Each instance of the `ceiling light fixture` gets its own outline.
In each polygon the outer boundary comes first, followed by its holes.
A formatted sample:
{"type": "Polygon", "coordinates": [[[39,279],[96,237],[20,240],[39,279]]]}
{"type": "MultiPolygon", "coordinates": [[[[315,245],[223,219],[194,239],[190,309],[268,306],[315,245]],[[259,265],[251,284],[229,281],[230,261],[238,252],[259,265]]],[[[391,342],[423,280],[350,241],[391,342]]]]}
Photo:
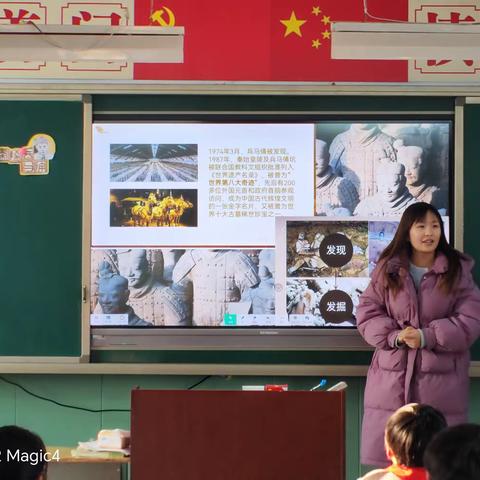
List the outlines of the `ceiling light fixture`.
{"type": "Polygon", "coordinates": [[[130,26],[95,26],[41,25],[30,23],[15,25],[0,25],[0,60],[5,61],[11,60],[20,61],[123,61],[145,63],[183,63],[183,53],[184,27],[130,26]]]}
{"type": "Polygon", "coordinates": [[[331,22],[332,40],[331,53],[332,59],[356,59],[395,60],[444,58],[445,59],[459,59],[480,58],[480,25],[476,24],[437,24],[404,22],[400,23],[351,22],[331,22]]]}

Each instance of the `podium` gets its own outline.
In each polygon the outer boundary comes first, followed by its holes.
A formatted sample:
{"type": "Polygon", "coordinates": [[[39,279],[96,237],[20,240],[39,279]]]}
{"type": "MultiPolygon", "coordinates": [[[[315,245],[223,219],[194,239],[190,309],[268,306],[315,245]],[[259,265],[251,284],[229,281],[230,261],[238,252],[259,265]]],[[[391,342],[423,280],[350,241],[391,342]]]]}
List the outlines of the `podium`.
{"type": "Polygon", "coordinates": [[[345,401],[344,392],[329,392],[199,391],[133,390],[131,406],[131,471],[133,480],[345,480],[345,401]]]}

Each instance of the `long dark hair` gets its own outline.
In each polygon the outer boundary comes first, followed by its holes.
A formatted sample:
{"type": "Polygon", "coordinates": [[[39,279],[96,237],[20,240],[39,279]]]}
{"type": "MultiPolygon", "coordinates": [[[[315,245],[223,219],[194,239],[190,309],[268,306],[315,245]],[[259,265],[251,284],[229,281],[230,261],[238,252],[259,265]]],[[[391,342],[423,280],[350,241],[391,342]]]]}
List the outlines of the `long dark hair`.
{"type": "Polygon", "coordinates": [[[394,295],[399,291],[402,285],[400,276],[397,275],[393,276],[388,273],[386,266],[387,262],[394,257],[408,255],[409,259],[412,254],[412,247],[409,240],[409,233],[413,224],[423,220],[429,211],[435,215],[439,223],[441,231],[440,239],[436,251],[444,254],[448,261],[448,269],[442,276],[440,286],[445,293],[449,293],[453,290],[458,279],[461,267],[460,258],[460,253],[450,246],[445,235],[443,222],[437,209],[430,204],[423,202],[419,202],[411,205],[404,211],[393,239],[380,255],[379,262],[383,260],[384,275],[388,286],[392,291],[394,295]]]}

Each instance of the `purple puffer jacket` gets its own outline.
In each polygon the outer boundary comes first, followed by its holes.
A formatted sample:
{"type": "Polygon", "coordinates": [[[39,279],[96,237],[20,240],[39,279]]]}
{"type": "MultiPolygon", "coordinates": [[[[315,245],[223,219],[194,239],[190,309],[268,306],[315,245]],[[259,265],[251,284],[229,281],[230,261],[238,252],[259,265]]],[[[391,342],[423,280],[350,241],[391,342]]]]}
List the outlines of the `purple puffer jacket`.
{"type": "Polygon", "coordinates": [[[423,277],[417,292],[409,270],[408,258],[394,257],[386,263],[379,263],[373,273],[370,284],[361,297],[356,313],[358,330],[365,340],[376,348],[368,372],[365,390],[361,448],[361,464],[385,466],[389,463],[384,452],[384,430],[388,417],[397,409],[407,403],[414,402],[428,404],[440,410],[446,417],[449,425],[466,421],[468,405],[469,369],[469,348],[480,334],[480,292],[473,280],[471,273],[474,261],[462,254],[461,263],[461,277],[454,291],[447,295],[438,287],[442,274],[448,270],[448,259],[439,252],[432,267],[423,277]],[[423,349],[395,348],[395,340],[399,332],[409,325],[422,329],[426,341],[423,349]],[[403,286],[394,298],[385,281],[383,265],[389,274],[402,276],[403,286]]]}

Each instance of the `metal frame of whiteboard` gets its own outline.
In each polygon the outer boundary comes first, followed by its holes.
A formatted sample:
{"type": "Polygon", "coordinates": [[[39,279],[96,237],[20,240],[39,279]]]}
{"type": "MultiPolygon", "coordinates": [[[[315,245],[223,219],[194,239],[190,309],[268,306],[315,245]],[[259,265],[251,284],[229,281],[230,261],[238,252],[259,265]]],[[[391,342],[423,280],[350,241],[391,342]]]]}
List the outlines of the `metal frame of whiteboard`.
{"type": "Polygon", "coordinates": [[[92,125],[93,121],[92,108],[92,100],[90,95],[83,95],[84,111],[84,128],[83,133],[84,137],[83,156],[83,185],[82,192],[83,196],[82,213],[82,298],[82,313],[81,346],[82,362],[89,361],[90,349],[90,308],[89,295],[91,268],[91,219],[92,211],[91,190],[92,168],[92,125]]]}
{"type": "Polygon", "coordinates": [[[147,329],[139,328],[135,329],[121,328],[110,329],[104,328],[96,328],[92,335],[92,348],[96,350],[152,350],[156,349],[167,350],[285,350],[299,351],[310,350],[371,350],[370,346],[366,344],[356,330],[331,329],[314,332],[310,329],[290,331],[289,329],[231,329],[177,329],[173,328],[147,329]]]}
{"type": "MultiPolygon", "coordinates": [[[[91,350],[98,350],[266,350],[271,351],[282,350],[299,351],[308,350],[353,351],[372,350],[355,328],[342,329],[300,328],[272,328],[265,329],[253,328],[188,328],[182,329],[161,327],[147,330],[140,328],[95,328],[91,333],[91,350]]],[[[407,118],[416,115],[438,117],[453,116],[454,140],[454,182],[450,186],[454,191],[454,203],[451,213],[453,217],[453,232],[450,232],[457,248],[461,250],[463,246],[463,176],[458,175],[463,172],[463,98],[458,100],[454,111],[419,111],[373,111],[288,111],[268,112],[280,115],[332,115],[346,116],[351,115],[362,116],[381,115],[395,116],[407,118]]],[[[240,116],[246,113],[239,111],[181,111],[187,122],[192,114],[219,116],[227,114],[236,114],[240,116]]],[[[375,87],[369,87],[364,91],[356,86],[342,87],[360,96],[382,93],[375,87]]],[[[161,115],[167,112],[146,112],[144,121],[148,121],[153,113],[161,115]]],[[[266,115],[264,111],[249,111],[248,114],[266,115]]],[[[142,112],[124,112],[107,112],[117,114],[134,113],[141,114],[142,112]]],[[[257,95],[265,92],[258,86],[257,95]]],[[[422,91],[418,89],[416,95],[422,95],[422,91]]],[[[397,86],[400,90],[408,90],[408,85],[405,89],[397,86]]],[[[336,92],[321,92],[327,95],[336,92]]],[[[284,95],[289,92],[285,88],[284,95]]]]}

